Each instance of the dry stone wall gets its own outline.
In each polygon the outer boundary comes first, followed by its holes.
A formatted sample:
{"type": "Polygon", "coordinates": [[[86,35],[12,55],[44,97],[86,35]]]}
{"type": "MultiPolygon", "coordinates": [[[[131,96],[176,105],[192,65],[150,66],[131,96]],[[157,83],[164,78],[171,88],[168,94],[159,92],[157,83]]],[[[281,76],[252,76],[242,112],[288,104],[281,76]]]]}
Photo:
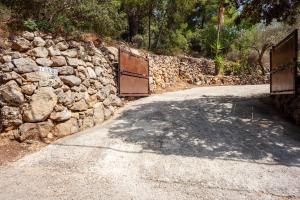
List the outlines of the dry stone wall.
{"type": "Polygon", "coordinates": [[[152,92],[159,88],[165,88],[176,85],[177,80],[179,79],[188,83],[200,86],[201,85],[234,85],[257,84],[263,84],[268,83],[268,77],[249,75],[240,75],[218,76],[214,76],[215,66],[214,61],[209,59],[203,58],[180,57],[168,56],[149,55],[150,71],[150,83],[152,92]]]}
{"type": "Polygon", "coordinates": [[[286,117],[292,120],[298,125],[300,125],[300,80],[299,83],[296,95],[286,95],[284,94],[280,95],[276,95],[272,96],[272,98],[273,102],[278,110],[286,117]]]}
{"type": "MultiPolygon", "coordinates": [[[[117,108],[123,105],[123,101],[117,96],[117,82],[118,48],[102,46],[96,48],[92,42],[80,42],[60,37],[55,37],[49,34],[25,32],[21,35],[14,37],[10,49],[3,50],[0,54],[0,126],[1,132],[0,137],[10,137],[22,141],[30,139],[37,139],[47,142],[69,135],[101,123],[111,117],[117,108]]],[[[240,76],[214,76],[214,61],[202,58],[179,57],[152,55],[147,55],[134,49],[129,49],[134,54],[148,56],[150,65],[150,85],[152,93],[161,88],[167,88],[175,85],[179,79],[188,83],[198,85],[257,84],[266,82],[263,77],[240,76]]]]}
{"type": "Polygon", "coordinates": [[[116,69],[115,60],[117,59],[113,53],[104,47],[101,50],[95,47],[92,42],[79,42],[40,33],[34,33],[26,32],[19,36],[15,37],[12,42],[11,49],[6,49],[0,56],[0,80],[1,128],[2,136],[14,138],[22,142],[28,139],[39,139],[46,141],[72,134],[101,123],[112,116],[116,109],[122,105],[122,100],[117,96],[116,69]]]}

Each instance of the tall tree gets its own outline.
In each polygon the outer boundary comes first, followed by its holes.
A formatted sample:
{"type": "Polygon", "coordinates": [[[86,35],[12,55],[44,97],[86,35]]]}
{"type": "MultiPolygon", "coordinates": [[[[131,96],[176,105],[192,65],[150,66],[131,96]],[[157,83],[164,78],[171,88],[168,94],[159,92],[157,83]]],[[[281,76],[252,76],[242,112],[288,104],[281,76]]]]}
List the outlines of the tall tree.
{"type": "Polygon", "coordinates": [[[274,18],[278,21],[284,21],[290,23],[295,23],[296,19],[296,15],[299,14],[300,1],[298,0],[251,0],[253,1],[245,0],[240,0],[240,6],[241,4],[243,9],[242,12],[242,18],[246,18],[251,19],[252,24],[253,23],[258,23],[262,21],[267,23],[267,25],[271,23],[274,18]]]}

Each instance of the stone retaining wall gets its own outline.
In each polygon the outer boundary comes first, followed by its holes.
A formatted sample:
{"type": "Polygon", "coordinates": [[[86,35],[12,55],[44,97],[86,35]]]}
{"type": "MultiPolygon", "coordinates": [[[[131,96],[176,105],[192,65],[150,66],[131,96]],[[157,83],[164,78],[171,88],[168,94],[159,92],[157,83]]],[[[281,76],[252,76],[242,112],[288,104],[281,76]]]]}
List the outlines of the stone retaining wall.
{"type": "Polygon", "coordinates": [[[279,111],[286,117],[290,119],[296,123],[298,125],[300,125],[300,84],[298,87],[298,94],[294,95],[278,95],[272,96],[272,101],[273,99],[274,104],[279,111]]]}
{"type": "MultiPolygon", "coordinates": [[[[0,53],[0,108],[1,119],[0,124],[1,132],[0,137],[10,137],[22,142],[28,139],[36,139],[48,142],[99,124],[110,118],[118,107],[122,106],[123,102],[117,95],[118,48],[101,46],[96,48],[92,42],[80,42],[60,37],[54,37],[48,34],[24,32],[21,36],[14,37],[10,48],[0,53]]],[[[191,84],[202,85],[250,84],[265,83],[264,78],[245,76],[241,77],[231,76],[214,76],[214,62],[208,59],[198,58],[147,55],[150,62],[150,81],[151,91],[155,93],[157,89],[175,86],[178,79],[191,84]]],[[[137,54],[143,54],[132,48],[130,51],[137,54]]]]}
{"type": "Polygon", "coordinates": [[[150,79],[151,91],[154,91],[158,88],[165,88],[176,85],[176,81],[179,79],[188,83],[200,86],[211,85],[235,85],[258,84],[265,84],[269,82],[268,77],[249,75],[244,74],[244,75],[214,76],[215,68],[214,61],[209,59],[203,58],[179,57],[167,56],[149,55],[150,69],[150,79]]]}
{"type": "Polygon", "coordinates": [[[117,96],[116,79],[116,65],[112,64],[116,58],[108,51],[102,51],[96,48],[92,42],[79,42],[71,40],[67,41],[61,37],[54,38],[50,35],[26,32],[21,36],[15,37],[12,43],[11,48],[4,51],[0,56],[1,60],[0,79],[1,128],[2,136],[14,138],[20,141],[24,141],[28,139],[38,139],[46,141],[72,134],[101,123],[112,116],[116,109],[122,105],[121,99],[117,96]]]}

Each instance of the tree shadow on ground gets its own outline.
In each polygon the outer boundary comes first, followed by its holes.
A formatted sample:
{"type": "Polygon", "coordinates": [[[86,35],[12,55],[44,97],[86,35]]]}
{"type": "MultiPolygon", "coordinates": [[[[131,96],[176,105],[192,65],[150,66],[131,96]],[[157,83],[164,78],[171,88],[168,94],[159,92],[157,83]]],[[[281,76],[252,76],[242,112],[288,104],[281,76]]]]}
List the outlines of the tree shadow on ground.
{"type": "Polygon", "coordinates": [[[109,131],[109,137],[114,138],[119,138],[126,142],[141,145],[144,151],[150,151],[158,154],[188,156],[189,157],[201,157],[213,159],[219,158],[224,159],[251,160],[257,162],[261,162],[300,166],[300,134],[299,127],[293,125],[281,118],[266,99],[256,98],[242,98],[230,96],[214,97],[216,96],[182,101],[161,101],[140,105],[125,111],[112,126],[109,131]]]}

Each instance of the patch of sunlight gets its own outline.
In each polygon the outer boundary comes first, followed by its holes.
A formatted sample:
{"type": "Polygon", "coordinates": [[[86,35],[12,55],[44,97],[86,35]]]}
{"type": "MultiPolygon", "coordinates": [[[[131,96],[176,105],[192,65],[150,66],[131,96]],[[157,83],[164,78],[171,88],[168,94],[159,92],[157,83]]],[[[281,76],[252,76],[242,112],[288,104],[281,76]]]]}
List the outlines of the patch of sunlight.
{"type": "Polygon", "coordinates": [[[224,155],[227,156],[242,156],[242,153],[237,151],[227,151],[229,152],[225,152],[224,155]]]}
{"type": "Polygon", "coordinates": [[[196,146],[205,144],[205,140],[201,140],[198,138],[195,139],[191,142],[196,146]]]}
{"type": "Polygon", "coordinates": [[[244,118],[240,118],[241,121],[245,123],[248,123],[252,121],[252,119],[244,118]]]}
{"type": "Polygon", "coordinates": [[[165,135],[168,137],[173,137],[174,135],[174,133],[172,132],[170,132],[165,135]]]}
{"type": "Polygon", "coordinates": [[[286,144],[282,143],[275,142],[276,145],[281,147],[285,147],[283,146],[286,144]]]}

